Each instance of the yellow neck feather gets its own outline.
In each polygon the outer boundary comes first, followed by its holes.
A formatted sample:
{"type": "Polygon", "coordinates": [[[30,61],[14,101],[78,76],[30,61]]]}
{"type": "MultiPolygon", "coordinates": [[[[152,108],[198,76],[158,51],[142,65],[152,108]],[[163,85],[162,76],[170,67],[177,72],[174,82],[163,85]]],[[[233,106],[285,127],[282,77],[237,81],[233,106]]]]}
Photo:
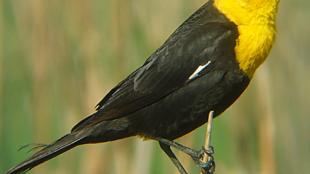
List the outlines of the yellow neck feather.
{"type": "Polygon", "coordinates": [[[275,21],[277,9],[277,5],[279,0],[214,0],[214,5],[227,17],[238,26],[239,35],[235,49],[236,55],[237,60],[241,69],[251,78],[258,67],[263,63],[271,49],[275,36],[276,31],[275,26],[275,21]]]}

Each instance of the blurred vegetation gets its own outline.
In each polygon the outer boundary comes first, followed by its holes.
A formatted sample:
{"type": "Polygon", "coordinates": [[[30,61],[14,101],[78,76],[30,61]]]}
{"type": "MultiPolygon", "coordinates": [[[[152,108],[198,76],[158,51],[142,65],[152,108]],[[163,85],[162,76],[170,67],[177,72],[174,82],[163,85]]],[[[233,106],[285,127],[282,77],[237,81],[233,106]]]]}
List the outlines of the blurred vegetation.
{"type": "MultiPolygon", "coordinates": [[[[115,85],[141,64],[156,48],[160,46],[173,30],[194,11],[203,4],[205,0],[93,0],[87,1],[65,0],[0,0],[0,173],[27,157],[27,151],[16,151],[23,144],[37,142],[48,143],[68,132],[73,125],[93,111],[97,102],[115,85]]],[[[281,0],[278,18],[278,34],[276,43],[268,60],[258,71],[249,88],[233,106],[215,121],[213,139],[216,150],[217,173],[244,174],[309,173],[310,139],[310,106],[310,80],[309,76],[310,58],[309,40],[310,25],[308,21],[310,16],[310,2],[305,0],[281,0]]],[[[61,174],[78,173],[101,174],[105,173],[120,174],[141,174],[176,173],[176,169],[159,147],[157,143],[152,141],[141,141],[136,137],[115,142],[79,147],[34,169],[29,173],[61,174]]],[[[203,127],[180,139],[181,143],[197,148],[202,147],[205,127],[203,127]]],[[[199,170],[188,157],[179,154],[186,167],[192,173],[198,173],[199,170]]]]}

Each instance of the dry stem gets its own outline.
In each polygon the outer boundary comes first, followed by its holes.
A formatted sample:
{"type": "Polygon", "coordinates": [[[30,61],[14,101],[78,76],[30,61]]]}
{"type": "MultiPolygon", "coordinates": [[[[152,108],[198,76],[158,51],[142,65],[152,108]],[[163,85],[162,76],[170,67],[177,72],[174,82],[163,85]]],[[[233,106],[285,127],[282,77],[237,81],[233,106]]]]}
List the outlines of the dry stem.
{"type": "MultiPolygon", "coordinates": [[[[207,150],[209,150],[211,145],[211,139],[212,127],[213,119],[214,111],[210,111],[209,113],[208,120],[207,129],[205,139],[205,143],[204,148],[207,150]]],[[[203,163],[207,163],[210,159],[209,160],[209,155],[206,153],[205,153],[202,160],[203,163]]],[[[203,170],[201,173],[202,174],[204,174],[203,170]]]]}

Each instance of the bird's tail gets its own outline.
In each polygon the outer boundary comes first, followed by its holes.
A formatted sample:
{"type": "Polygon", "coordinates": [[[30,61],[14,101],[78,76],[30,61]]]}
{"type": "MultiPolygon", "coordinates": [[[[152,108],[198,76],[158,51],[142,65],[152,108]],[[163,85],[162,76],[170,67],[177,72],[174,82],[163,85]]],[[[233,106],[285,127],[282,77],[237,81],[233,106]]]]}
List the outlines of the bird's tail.
{"type": "Polygon", "coordinates": [[[72,133],[64,136],[53,143],[49,145],[48,145],[34,154],[29,158],[22,162],[16,166],[8,170],[6,174],[15,174],[22,173],[29,170],[34,167],[52,158],[56,157],[56,156],[65,152],[78,145],[83,144],[83,139],[86,137],[76,133],[72,133]]]}

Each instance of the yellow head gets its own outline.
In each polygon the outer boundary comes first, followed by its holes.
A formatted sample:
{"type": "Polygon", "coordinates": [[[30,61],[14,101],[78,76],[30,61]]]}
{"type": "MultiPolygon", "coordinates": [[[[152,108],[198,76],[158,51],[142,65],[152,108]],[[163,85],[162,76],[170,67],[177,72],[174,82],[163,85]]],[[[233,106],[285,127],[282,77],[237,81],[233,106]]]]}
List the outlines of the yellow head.
{"type": "Polygon", "coordinates": [[[271,49],[272,45],[274,41],[276,30],[275,25],[275,21],[277,10],[279,0],[214,0],[214,5],[228,18],[238,26],[239,35],[236,46],[235,50],[237,59],[239,63],[241,69],[250,77],[252,77],[256,69],[263,63],[271,49]]]}
{"type": "Polygon", "coordinates": [[[266,6],[268,6],[272,4],[277,5],[279,1],[280,0],[234,0],[240,3],[241,4],[242,4],[258,8],[264,6],[268,5],[266,6]]]}
{"type": "Polygon", "coordinates": [[[250,18],[255,16],[266,17],[270,17],[274,19],[276,13],[279,0],[214,0],[216,7],[217,7],[223,12],[231,18],[237,20],[246,20],[242,22],[247,22],[250,18]]]}

